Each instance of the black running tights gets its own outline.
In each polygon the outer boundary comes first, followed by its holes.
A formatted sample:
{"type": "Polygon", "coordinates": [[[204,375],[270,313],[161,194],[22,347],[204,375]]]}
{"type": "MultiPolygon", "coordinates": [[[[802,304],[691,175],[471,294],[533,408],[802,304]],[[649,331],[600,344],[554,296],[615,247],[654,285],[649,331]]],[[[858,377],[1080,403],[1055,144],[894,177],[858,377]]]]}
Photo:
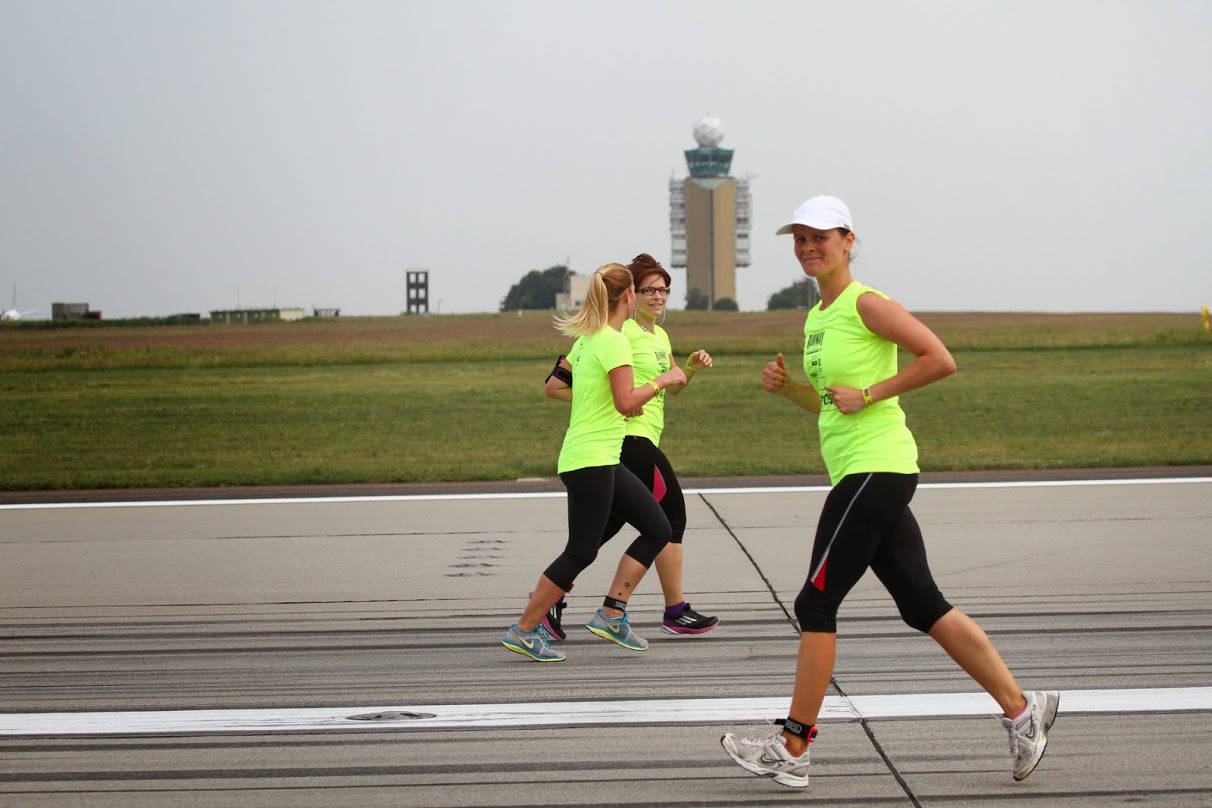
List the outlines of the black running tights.
{"type": "Polygon", "coordinates": [[[869,566],[892,596],[906,625],[926,633],[951,607],[937,588],[929,568],[921,532],[909,506],[917,485],[917,474],[878,473],[848,474],[827,495],[816,533],[809,575],[794,605],[801,631],[836,633],[836,615],[843,599],[869,566]]]}
{"type": "Polygon", "coordinates": [[[559,474],[567,490],[569,538],[564,550],[543,573],[547,578],[566,591],[571,590],[575,578],[596,559],[607,522],[613,511],[641,533],[625,552],[647,569],[671,538],[671,530],[669,520],[651,493],[639,479],[622,464],[610,466],[589,467],[559,474]]]}
{"type": "MultiPolygon", "coordinates": [[[[681,543],[687,522],[685,499],[677,477],[669,461],[662,451],[647,438],[638,436],[627,436],[622,444],[621,463],[636,475],[647,487],[668,517],[672,531],[670,543],[681,543]]],[[[625,523],[624,519],[612,512],[602,539],[603,545],[615,536],[625,523]]]]}

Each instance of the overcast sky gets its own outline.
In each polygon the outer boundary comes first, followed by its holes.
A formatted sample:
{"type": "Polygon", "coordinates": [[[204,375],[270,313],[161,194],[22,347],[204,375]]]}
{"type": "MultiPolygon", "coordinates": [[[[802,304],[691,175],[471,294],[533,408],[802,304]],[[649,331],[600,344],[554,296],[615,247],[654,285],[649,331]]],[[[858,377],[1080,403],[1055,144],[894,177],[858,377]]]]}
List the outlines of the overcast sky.
{"type": "MultiPolygon", "coordinates": [[[[722,119],[735,176],[750,176],[753,201],[752,267],[737,270],[741,309],[764,310],[768,296],[801,276],[788,238],[772,235],[799,202],[821,192],[842,197],[851,207],[861,247],[854,274],[918,311],[1196,311],[1212,299],[1212,2],[1118,0],[808,2],[801,0],[638,2],[389,2],[293,0],[0,0],[0,304],[49,313],[52,301],[86,302],[109,318],[269,306],[338,306],[352,316],[403,312],[407,268],[429,269],[432,307],[444,313],[495,311],[512,284],[528,271],[566,262],[581,274],[644,251],[669,260],[668,179],[683,176],[694,124],[707,113],[722,119]]],[[[684,271],[674,271],[674,308],[684,303],[684,271]]]]}

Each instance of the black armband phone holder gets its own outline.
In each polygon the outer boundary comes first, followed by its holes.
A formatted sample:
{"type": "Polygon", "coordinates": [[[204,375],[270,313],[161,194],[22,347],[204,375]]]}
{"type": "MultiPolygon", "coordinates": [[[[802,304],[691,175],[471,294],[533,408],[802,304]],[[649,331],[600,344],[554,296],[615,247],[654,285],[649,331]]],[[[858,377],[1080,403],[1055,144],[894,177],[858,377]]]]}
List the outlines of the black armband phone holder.
{"type": "Polygon", "coordinates": [[[554,367],[545,380],[545,382],[550,380],[553,376],[570,387],[574,384],[571,372],[567,369],[562,367],[560,363],[566,358],[565,355],[560,355],[557,359],[554,367]]]}

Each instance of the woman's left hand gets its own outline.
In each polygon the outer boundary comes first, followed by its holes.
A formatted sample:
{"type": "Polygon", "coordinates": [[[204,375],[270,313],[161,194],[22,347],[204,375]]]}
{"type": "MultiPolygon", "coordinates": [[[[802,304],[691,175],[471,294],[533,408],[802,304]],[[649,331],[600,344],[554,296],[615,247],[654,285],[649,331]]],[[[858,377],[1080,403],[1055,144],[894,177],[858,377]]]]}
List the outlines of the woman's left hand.
{"type": "Polygon", "coordinates": [[[833,402],[837,409],[844,414],[849,415],[859,412],[867,407],[860,389],[846,386],[829,386],[825,388],[830,394],[833,402]]]}
{"type": "Polygon", "coordinates": [[[687,365],[690,370],[696,371],[712,367],[714,362],[707,351],[700,349],[691,354],[687,361],[687,365]]]}

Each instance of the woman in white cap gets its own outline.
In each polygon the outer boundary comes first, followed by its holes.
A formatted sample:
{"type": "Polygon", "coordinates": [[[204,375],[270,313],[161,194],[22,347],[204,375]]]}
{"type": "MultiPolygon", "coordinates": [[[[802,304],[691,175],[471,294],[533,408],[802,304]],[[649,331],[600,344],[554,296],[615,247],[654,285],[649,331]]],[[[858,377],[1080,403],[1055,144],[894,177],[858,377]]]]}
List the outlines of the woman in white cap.
{"type": "Polygon", "coordinates": [[[620,332],[624,322],[632,316],[636,302],[631,270],[614,262],[601,267],[592,275],[585,301],[576,314],[556,316],[556,325],[565,335],[578,337],[566,360],[560,359],[560,370],[575,373],[577,391],[556,469],[567,490],[568,540],[562,552],[545,568],[522,615],[500,640],[507,649],[539,662],[563,662],[564,655],[552,649],[540,624],[546,614],[572,587],[576,577],[596,559],[608,518],[614,512],[640,531],[640,536],[623,552],[609,593],[586,626],[592,633],[630,650],[645,651],[649,643],[634,633],[625,612],[629,597],[672,535],[669,520],[646,486],[619,461],[625,430],[624,414],[636,412],[671,385],[686,383],[685,372],[675,366],[636,387],[631,342],[620,332]]]}
{"type": "Polygon", "coordinates": [[[898,402],[899,396],[944,378],[957,369],[951,354],[932,331],[888,296],[853,280],[849,261],[855,239],[849,208],[837,197],[817,196],[802,204],[778,234],[793,234],[795,254],[807,276],[817,281],[822,299],[806,316],[803,364],[809,383],[793,381],[781,353],[763,371],[762,388],[818,415],[821,452],[833,485],[820,515],[807,579],[794,604],[801,633],[792,701],[781,732],[746,738],[727,732],[720,741],[730,756],[745,769],[794,788],[808,785],[809,743],[816,737],[816,720],[832,678],[836,649],[836,616],[842,600],[869,567],[893,596],[903,621],[934,639],[1001,707],[1010,739],[1013,778],[1027,778],[1041,759],[1058,706],[1058,692],[1022,691],[982,628],[942,597],[929,570],[921,532],[908,506],[918,482],[917,448],[898,402]],[[897,347],[914,358],[898,371],[897,347]]]}

